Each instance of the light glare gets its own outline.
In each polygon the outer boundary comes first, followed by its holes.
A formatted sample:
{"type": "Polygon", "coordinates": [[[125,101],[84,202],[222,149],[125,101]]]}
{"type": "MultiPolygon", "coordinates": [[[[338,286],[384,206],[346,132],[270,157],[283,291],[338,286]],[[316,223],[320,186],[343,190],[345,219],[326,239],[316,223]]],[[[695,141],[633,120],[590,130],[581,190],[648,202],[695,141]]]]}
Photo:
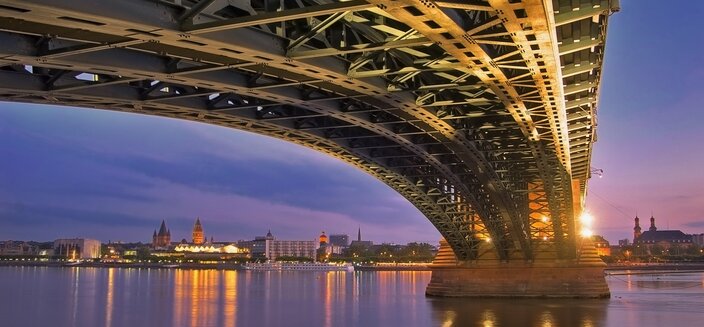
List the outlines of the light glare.
{"type": "Polygon", "coordinates": [[[582,229],[581,233],[580,233],[582,237],[588,238],[592,236],[593,234],[593,233],[590,229],[586,228],[585,228],[583,229],[582,229]]]}
{"type": "Polygon", "coordinates": [[[587,226],[591,226],[594,220],[594,218],[590,213],[586,212],[584,212],[580,217],[580,221],[583,225],[587,226]]]}

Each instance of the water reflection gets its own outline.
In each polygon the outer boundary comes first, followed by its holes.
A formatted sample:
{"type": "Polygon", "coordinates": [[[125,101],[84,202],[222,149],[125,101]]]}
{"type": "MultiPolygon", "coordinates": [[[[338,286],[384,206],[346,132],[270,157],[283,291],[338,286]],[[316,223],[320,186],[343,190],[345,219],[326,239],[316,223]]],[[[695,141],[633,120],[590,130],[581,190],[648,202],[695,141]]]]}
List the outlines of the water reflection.
{"type": "Polygon", "coordinates": [[[566,326],[571,327],[588,327],[605,325],[609,300],[578,300],[514,299],[446,299],[433,298],[429,300],[432,307],[433,320],[439,325],[446,326],[481,326],[486,327],[509,326],[554,327],[566,326]]]}
{"type": "Polygon", "coordinates": [[[225,271],[221,273],[223,284],[224,292],[224,302],[223,313],[224,317],[222,325],[227,326],[236,326],[237,300],[237,271],[225,271]]]}
{"type": "Polygon", "coordinates": [[[105,327],[112,327],[112,319],[114,295],[115,272],[115,268],[108,268],[107,287],[106,296],[105,319],[105,327]]]}
{"type": "Polygon", "coordinates": [[[660,326],[675,321],[685,326],[701,324],[701,308],[704,304],[704,273],[656,275],[617,275],[607,277],[613,296],[610,300],[443,299],[424,297],[424,290],[430,278],[430,272],[267,272],[165,269],[112,269],[88,268],[0,267],[0,326],[109,327],[174,326],[204,327],[213,326],[454,326],[552,326],[660,326]]]}

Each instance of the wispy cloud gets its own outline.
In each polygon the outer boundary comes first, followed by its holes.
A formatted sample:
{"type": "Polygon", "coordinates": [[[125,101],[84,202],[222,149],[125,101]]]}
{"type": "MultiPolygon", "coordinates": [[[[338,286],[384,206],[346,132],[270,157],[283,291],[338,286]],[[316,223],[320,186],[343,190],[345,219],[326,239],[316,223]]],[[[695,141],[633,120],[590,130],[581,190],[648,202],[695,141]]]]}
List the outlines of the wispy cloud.
{"type": "Polygon", "coordinates": [[[13,160],[0,162],[0,195],[7,195],[1,204],[0,239],[20,234],[49,236],[48,232],[70,234],[94,231],[95,237],[144,241],[163,218],[167,220],[176,238],[187,237],[196,215],[203,219],[207,233],[219,239],[246,239],[272,229],[278,237],[312,239],[322,231],[354,234],[360,226],[366,239],[394,241],[437,240],[439,235],[425,218],[403,198],[381,182],[346,164],[299,146],[246,133],[185,122],[177,122],[115,113],[65,109],[59,110],[31,106],[20,110],[0,111],[0,148],[8,149],[13,160]],[[50,231],[39,226],[51,226],[50,231]]]}

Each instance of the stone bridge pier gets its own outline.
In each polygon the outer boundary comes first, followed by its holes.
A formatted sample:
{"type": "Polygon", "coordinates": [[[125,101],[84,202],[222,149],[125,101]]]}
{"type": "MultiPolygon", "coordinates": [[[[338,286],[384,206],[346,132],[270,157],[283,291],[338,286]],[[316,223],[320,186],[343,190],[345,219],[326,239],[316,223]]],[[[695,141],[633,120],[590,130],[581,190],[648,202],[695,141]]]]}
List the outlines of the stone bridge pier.
{"type": "Polygon", "coordinates": [[[598,256],[592,242],[585,238],[581,243],[576,260],[560,260],[548,251],[541,252],[532,262],[522,261],[502,262],[494,258],[487,258],[470,262],[459,262],[448,244],[443,240],[439,251],[432,265],[432,278],[426,290],[426,295],[436,297],[495,297],[518,298],[610,298],[610,291],[605,280],[604,269],[606,265],[598,256]]]}

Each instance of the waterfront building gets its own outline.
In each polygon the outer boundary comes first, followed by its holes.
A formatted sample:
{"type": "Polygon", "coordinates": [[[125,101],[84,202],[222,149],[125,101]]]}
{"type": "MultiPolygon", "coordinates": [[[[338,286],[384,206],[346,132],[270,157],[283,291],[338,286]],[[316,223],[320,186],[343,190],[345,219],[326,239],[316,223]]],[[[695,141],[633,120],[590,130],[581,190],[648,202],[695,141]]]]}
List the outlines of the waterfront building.
{"type": "Polygon", "coordinates": [[[152,247],[157,248],[165,248],[171,245],[171,235],[170,230],[166,228],[165,220],[162,220],[158,233],[155,229],[152,239],[152,247]]]}
{"type": "Polygon", "coordinates": [[[253,241],[242,241],[237,244],[240,247],[249,249],[252,257],[258,257],[265,258],[269,260],[275,261],[277,257],[305,257],[314,259],[316,254],[316,242],[312,240],[308,241],[296,240],[277,240],[269,230],[266,236],[257,236],[253,241]]]}
{"type": "Polygon", "coordinates": [[[602,236],[598,235],[594,235],[591,239],[596,249],[597,255],[602,256],[610,256],[611,254],[611,248],[609,242],[602,236]]]}
{"type": "MultiPolygon", "coordinates": [[[[655,218],[651,216],[650,221],[651,224],[649,230],[642,233],[636,238],[634,239],[633,244],[637,246],[644,246],[649,252],[653,246],[657,245],[666,250],[674,246],[687,246],[693,244],[693,239],[692,235],[688,235],[679,230],[658,230],[655,224],[655,218]]],[[[634,220],[637,228],[639,223],[637,216],[634,220]]]]}
{"type": "Polygon", "coordinates": [[[371,248],[373,246],[373,242],[371,241],[363,241],[362,239],[361,232],[361,228],[359,228],[358,231],[357,240],[352,241],[350,245],[350,247],[360,248],[365,249],[371,248]]]}
{"type": "Polygon", "coordinates": [[[53,245],[54,255],[70,259],[91,259],[100,258],[101,252],[101,242],[97,240],[91,239],[73,238],[75,239],[59,239],[55,240],[53,245]]]}
{"type": "Polygon", "coordinates": [[[345,248],[349,246],[349,236],[346,234],[331,234],[329,238],[331,245],[339,247],[345,248]]]}
{"type": "Polygon", "coordinates": [[[204,237],[204,232],[199,218],[198,217],[194,225],[192,233],[192,243],[195,245],[201,245],[205,243],[206,239],[205,235],[204,237]]]}
{"type": "Polygon", "coordinates": [[[5,256],[12,256],[33,255],[37,255],[39,251],[38,246],[32,244],[27,242],[17,241],[7,240],[9,241],[0,241],[0,255],[5,256]]]}
{"type": "Polygon", "coordinates": [[[178,256],[182,255],[187,259],[207,259],[205,258],[216,259],[249,258],[249,249],[239,247],[235,244],[231,243],[220,243],[206,242],[202,244],[190,244],[183,242],[174,247],[174,253],[178,256]]]}

